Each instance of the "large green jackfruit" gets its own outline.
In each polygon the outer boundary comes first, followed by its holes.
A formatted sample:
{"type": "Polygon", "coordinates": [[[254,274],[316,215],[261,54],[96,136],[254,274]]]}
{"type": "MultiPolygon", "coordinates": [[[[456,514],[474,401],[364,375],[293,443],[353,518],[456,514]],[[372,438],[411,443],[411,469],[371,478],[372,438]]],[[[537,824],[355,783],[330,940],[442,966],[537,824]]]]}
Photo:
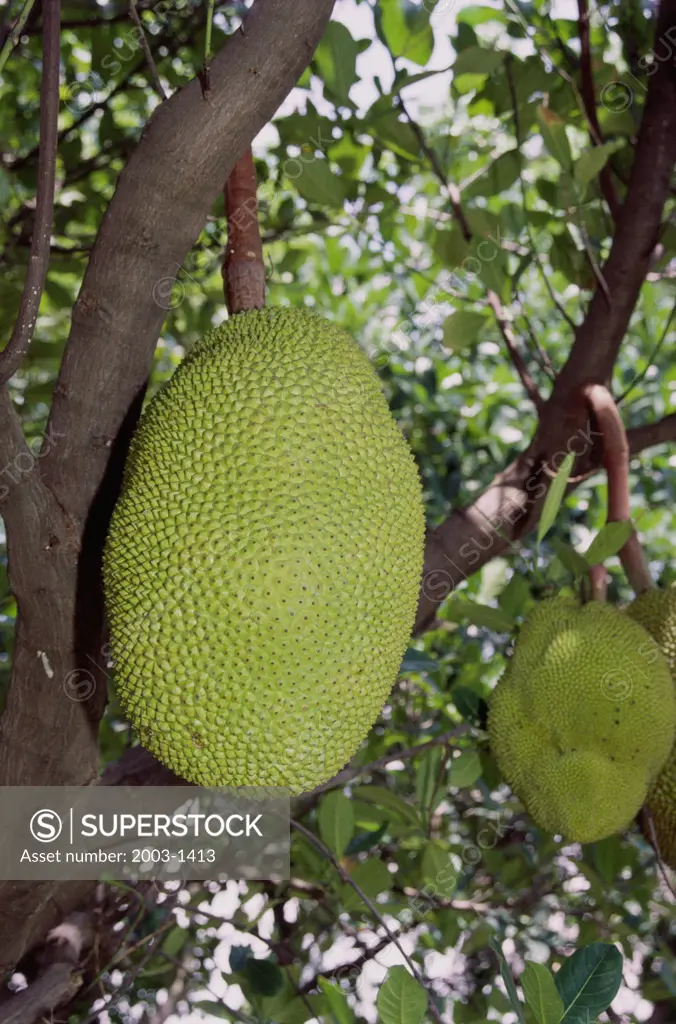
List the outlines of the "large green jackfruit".
{"type": "Polygon", "coordinates": [[[396,677],[413,626],[422,570],[424,523],[420,481],[411,452],[387,406],[377,376],[349,334],[308,311],[273,309],[238,314],[200,341],[149,404],[131,445],[121,496],[114,511],[104,557],[104,582],[118,697],[143,745],[184,779],[206,785],[281,785],[296,793],[309,790],[337,772],[355,752],[376,719],[396,677]]]}
{"type": "Polygon", "coordinates": [[[648,632],[613,606],[595,601],[582,605],[572,598],[559,597],[543,600],[529,616],[518,635],[511,661],[493,693],[489,709],[489,736],[500,770],[542,829],[571,841],[592,842],[624,829],[636,815],[671,750],[676,727],[676,697],[667,662],[648,632]]]}
{"type": "MultiPolygon", "coordinates": [[[[666,764],[649,790],[645,804],[662,859],[676,871],[676,745],[674,745],[666,764]]],[[[652,589],[640,595],[625,611],[646,629],[656,641],[669,663],[676,687],[676,586],[666,589],[652,589]]],[[[653,840],[652,830],[648,821],[643,820],[642,824],[648,839],[653,840]]]]}

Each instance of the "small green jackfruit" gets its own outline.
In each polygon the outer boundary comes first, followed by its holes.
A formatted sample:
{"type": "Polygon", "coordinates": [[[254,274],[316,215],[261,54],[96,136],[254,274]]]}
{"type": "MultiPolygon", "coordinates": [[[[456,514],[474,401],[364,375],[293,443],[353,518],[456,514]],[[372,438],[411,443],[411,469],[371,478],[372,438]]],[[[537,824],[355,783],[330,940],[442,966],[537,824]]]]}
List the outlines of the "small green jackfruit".
{"type": "Polygon", "coordinates": [[[236,315],[199,342],[147,407],[131,445],[121,495],[113,514],[104,556],[104,585],[118,698],[143,745],[184,779],[204,785],[288,786],[293,793],[309,790],[334,775],[355,752],[376,719],[392,687],[412,629],[422,573],[424,518],[420,481],[413,456],[389,410],[375,372],[353,339],[344,331],[306,310],[266,309],[236,315]]]}
{"type": "Polygon", "coordinates": [[[509,665],[493,692],[489,708],[489,738],[500,770],[539,826],[570,841],[593,842],[620,831],[633,820],[644,800],[650,786],[667,760],[676,731],[676,695],[666,660],[646,630],[610,604],[594,601],[583,605],[573,598],[555,597],[540,602],[521,627],[509,665]]]}
{"type": "MultiPolygon", "coordinates": [[[[648,792],[645,807],[653,827],[660,854],[665,863],[676,870],[676,745],[674,745],[667,762],[648,792]]],[[[666,589],[652,589],[640,595],[626,610],[627,614],[646,629],[656,641],[667,659],[676,685],[676,586],[666,589]]],[[[653,839],[648,822],[641,821],[649,840],[653,839]]]]}

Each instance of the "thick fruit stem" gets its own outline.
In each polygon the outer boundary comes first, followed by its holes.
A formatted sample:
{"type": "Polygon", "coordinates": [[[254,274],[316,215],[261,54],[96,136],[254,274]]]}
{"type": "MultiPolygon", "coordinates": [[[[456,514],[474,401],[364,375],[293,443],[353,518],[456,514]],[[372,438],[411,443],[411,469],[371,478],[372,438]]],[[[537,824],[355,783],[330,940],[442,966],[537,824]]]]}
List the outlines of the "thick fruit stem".
{"type": "Polygon", "coordinates": [[[256,175],[251,149],[249,149],[235,165],[224,187],[224,196],[228,225],[228,242],[223,267],[225,301],[230,314],[263,307],[265,303],[265,266],[257,216],[256,175]]]}
{"type": "MultiPolygon", "coordinates": [[[[629,446],[625,429],[616,404],[609,390],[603,385],[591,384],[584,387],[583,392],[603,435],[603,463],[608,477],[608,507],[607,522],[627,522],[631,521],[629,481],[629,446]]],[[[635,530],[620,551],[619,556],[630,584],[637,595],[654,586],[650,571],[637,534],[635,530]]],[[[598,568],[594,566],[591,574],[592,594],[598,581],[598,568]]]]}

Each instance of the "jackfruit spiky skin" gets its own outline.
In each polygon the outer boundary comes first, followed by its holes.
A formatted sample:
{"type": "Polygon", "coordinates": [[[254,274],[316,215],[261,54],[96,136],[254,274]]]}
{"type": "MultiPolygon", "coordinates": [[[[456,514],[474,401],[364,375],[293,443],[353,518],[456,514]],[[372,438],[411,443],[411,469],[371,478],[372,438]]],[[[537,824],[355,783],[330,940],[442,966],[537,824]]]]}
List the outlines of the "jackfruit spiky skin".
{"type": "Polygon", "coordinates": [[[410,449],[391,415],[370,362],[347,333],[308,311],[266,308],[236,315],[199,342],[148,406],[133,439],[120,498],[114,512],[104,555],[104,582],[118,697],[144,746],[185,780],[204,785],[288,786],[294,794],[309,790],[335,774],[355,752],[377,717],[395,679],[413,624],[422,570],[424,517],[419,477],[410,449]]]}
{"type": "MultiPolygon", "coordinates": [[[[676,871],[676,748],[675,744],[664,767],[649,790],[645,804],[655,835],[661,859],[676,871]]],[[[667,659],[676,685],[676,586],[666,589],[652,589],[640,595],[626,610],[628,615],[646,629],[656,641],[667,659]]],[[[652,831],[645,820],[641,820],[648,839],[653,840],[652,831]]]]}
{"type": "Polygon", "coordinates": [[[656,641],[668,661],[672,674],[676,676],[676,586],[664,589],[653,588],[641,594],[626,609],[626,613],[635,621],[644,627],[656,641]]]}
{"type": "Polygon", "coordinates": [[[648,788],[668,758],[676,727],[676,695],[667,662],[648,633],[613,606],[595,601],[582,605],[573,598],[559,597],[543,600],[528,617],[518,635],[510,663],[494,690],[489,708],[489,735],[499,768],[540,828],[571,841],[593,842],[626,828],[644,801],[648,788]]]}

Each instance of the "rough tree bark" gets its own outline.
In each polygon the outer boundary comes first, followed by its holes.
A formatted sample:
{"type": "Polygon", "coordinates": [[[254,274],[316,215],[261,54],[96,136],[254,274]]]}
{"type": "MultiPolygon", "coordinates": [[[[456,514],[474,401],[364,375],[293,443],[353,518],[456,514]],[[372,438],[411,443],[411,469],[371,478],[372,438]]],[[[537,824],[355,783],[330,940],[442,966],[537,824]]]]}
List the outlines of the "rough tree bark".
{"type": "MultiPolygon", "coordinates": [[[[2,512],[7,528],[10,583],[19,604],[12,681],[0,727],[0,785],[86,784],[99,774],[97,727],[106,702],[103,612],[99,570],[103,540],[118,488],[126,447],[142,401],[156,343],[166,312],[161,300],[203,227],[225,178],[257,132],[269,120],[307,66],[329,18],[335,0],[257,0],[237,32],[210,64],[210,91],[205,99],[198,79],[192,81],[156,110],[123,173],[102,223],[73,314],[70,336],[55,389],[42,457],[37,462],[25,443],[6,390],[0,394],[0,452],[3,464],[22,462],[24,471],[5,497],[2,512]]],[[[12,966],[32,943],[60,920],[64,903],[55,897],[55,886],[6,883],[0,886],[0,967],[12,966]]]]}
{"type": "MultiPolygon", "coordinates": [[[[157,109],[124,172],[102,224],[74,312],[70,337],[57,383],[42,457],[5,495],[3,512],[9,539],[10,579],[19,607],[14,676],[0,730],[0,784],[87,783],[98,775],[97,725],[105,703],[102,608],[99,578],[100,552],[129,437],[141,403],[165,309],[158,303],[199,233],[225,176],[298,78],[314,50],[334,4],[331,0],[257,0],[243,27],[211,64],[211,91],[205,100],[195,80],[157,109]]],[[[676,155],[676,69],[665,62],[651,78],[631,182],[618,217],[616,237],[604,271],[606,289],[597,290],[565,366],[542,413],[532,445],[468,508],[459,510],[429,536],[418,621],[420,630],[432,623],[438,604],[454,585],[504,549],[506,543],[489,524],[511,539],[521,536],[536,522],[548,479],[543,467],[577,438],[578,474],[601,464],[598,437],[580,441],[587,419],[581,384],[608,380],[654,249],[676,155]]],[[[0,965],[10,967],[92,893],[91,883],[0,886],[0,965]]],[[[168,784],[176,779],[144,751],[136,748],[105,772],[103,784],[168,784]]],[[[31,457],[6,391],[0,391],[0,455],[5,463],[31,457]]],[[[676,416],[628,433],[633,452],[676,435],[676,416]]],[[[676,0],[662,0],[656,35],[676,27],[676,0]]]]}

